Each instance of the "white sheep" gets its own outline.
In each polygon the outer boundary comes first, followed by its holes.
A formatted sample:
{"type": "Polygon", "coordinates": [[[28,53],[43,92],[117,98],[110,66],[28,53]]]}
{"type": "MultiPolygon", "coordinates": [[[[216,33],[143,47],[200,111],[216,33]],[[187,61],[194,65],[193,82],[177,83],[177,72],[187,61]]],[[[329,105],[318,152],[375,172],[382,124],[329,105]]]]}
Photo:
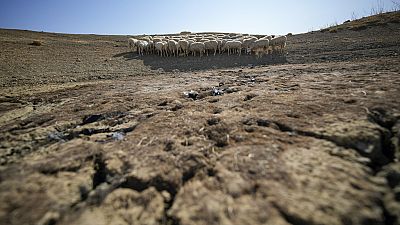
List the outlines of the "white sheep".
{"type": "Polygon", "coordinates": [[[155,49],[154,45],[154,41],[152,40],[151,39],[148,43],[148,45],[146,49],[146,51],[150,54],[154,54],[155,49]]]}
{"type": "Polygon", "coordinates": [[[270,40],[270,45],[272,46],[272,50],[282,54],[284,51],[285,46],[286,48],[287,37],[285,36],[277,36],[279,37],[275,37],[270,40]]]}
{"type": "Polygon", "coordinates": [[[246,37],[248,38],[244,38],[242,42],[242,46],[246,53],[249,54],[251,53],[251,48],[254,43],[254,42],[258,40],[256,37],[246,37]]]}
{"type": "Polygon", "coordinates": [[[222,53],[226,50],[228,55],[235,54],[241,55],[242,51],[248,54],[254,53],[259,57],[265,54],[274,53],[283,53],[286,46],[287,38],[286,36],[264,36],[258,39],[257,37],[248,34],[232,33],[228,34],[218,33],[199,33],[197,34],[173,35],[167,35],[163,36],[159,35],[151,36],[143,36],[132,38],[128,38],[128,47],[131,52],[138,52],[139,55],[150,54],[158,54],[161,56],[187,56],[191,53],[193,55],[197,55],[197,51],[201,56],[205,53],[208,55],[214,53],[214,57],[217,52],[222,53]]]}
{"type": "Polygon", "coordinates": [[[189,41],[184,39],[183,40],[179,40],[178,43],[178,54],[179,56],[179,51],[180,51],[185,55],[183,56],[188,56],[189,46],[189,41]]]}
{"type": "Polygon", "coordinates": [[[231,50],[232,50],[232,54],[237,53],[240,55],[241,55],[242,43],[240,41],[234,40],[230,40],[225,43],[223,48],[225,49],[223,50],[227,50],[229,56],[231,54],[231,50]]]}
{"type": "Polygon", "coordinates": [[[222,39],[217,39],[218,45],[218,51],[220,55],[222,53],[222,49],[224,42],[224,40],[222,39]]]}
{"type": "Polygon", "coordinates": [[[171,55],[177,56],[178,50],[178,42],[174,40],[169,40],[168,43],[168,49],[171,55]]]}
{"type": "Polygon", "coordinates": [[[160,37],[157,37],[153,38],[153,40],[154,44],[155,43],[163,41],[162,40],[162,38],[160,37]]]}
{"type": "Polygon", "coordinates": [[[214,56],[215,56],[218,49],[218,42],[215,40],[211,40],[203,42],[205,46],[205,50],[207,54],[208,57],[208,55],[210,50],[214,52],[214,56]]]}
{"type": "Polygon", "coordinates": [[[157,52],[158,52],[160,56],[168,56],[168,43],[164,41],[159,42],[155,43],[155,48],[157,52]]]}
{"type": "Polygon", "coordinates": [[[139,40],[137,43],[138,50],[138,54],[140,55],[144,55],[144,53],[148,46],[148,42],[143,40],[139,40]]]}
{"type": "Polygon", "coordinates": [[[249,47],[256,48],[262,48],[266,51],[267,51],[269,47],[269,42],[271,42],[267,39],[261,39],[254,41],[254,43],[249,47]]]}
{"type": "Polygon", "coordinates": [[[196,53],[199,52],[200,56],[200,57],[204,54],[205,50],[205,44],[201,42],[195,42],[191,44],[190,44],[189,48],[192,53],[193,56],[196,56],[196,53]]]}
{"type": "Polygon", "coordinates": [[[128,47],[131,52],[135,52],[137,51],[137,47],[136,45],[138,41],[137,39],[132,38],[128,38],[128,47]]]}

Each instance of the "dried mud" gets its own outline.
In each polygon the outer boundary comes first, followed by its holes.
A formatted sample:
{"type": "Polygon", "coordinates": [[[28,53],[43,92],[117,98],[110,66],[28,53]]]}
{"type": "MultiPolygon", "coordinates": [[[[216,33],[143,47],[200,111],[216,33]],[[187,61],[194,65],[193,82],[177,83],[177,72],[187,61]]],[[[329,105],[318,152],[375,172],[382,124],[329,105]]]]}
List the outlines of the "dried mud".
{"type": "Polygon", "coordinates": [[[360,31],[342,31],[335,33],[315,32],[290,36],[286,56],[275,60],[221,56],[205,58],[162,58],[155,56],[139,57],[128,52],[124,36],[71,35],[9,30],[0,30],[0,135],[0,224],[242,224],[400,224],[400,76],[400,24],[389,24],[360,31]],[[28,45],[34,40],[41,40],[41,46],[28,45]]]}

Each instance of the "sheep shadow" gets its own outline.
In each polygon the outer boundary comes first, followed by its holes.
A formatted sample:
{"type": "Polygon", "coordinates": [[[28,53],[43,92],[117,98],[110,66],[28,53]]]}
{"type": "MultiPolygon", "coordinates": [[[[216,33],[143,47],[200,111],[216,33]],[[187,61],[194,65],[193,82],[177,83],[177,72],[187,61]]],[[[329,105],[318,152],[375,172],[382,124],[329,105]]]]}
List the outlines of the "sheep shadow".
{"type": "Polygon", "coordinates": [[[265,55],[262,57],[258,58],[254,55],[235,55],[219,54],[215,56],[213,55],[198,57],[200,56],[176,57],[171,56],[169,57],[163,57],[156,55],[146,55],[140,56],[135,53],[129,52],[115,54],[114,57],[122,57],[129,61],[134,59],[143,61],[144,65],[149,67],[150,69],[155,70],[162,69],[167,72],[179,70],[180,71],[192,71],[199,70],[216,69],[237,67],[248,66],[269,65],[274,64],[282,64],[287,62],[285,55],[271,54],[273,55],[265,55]]]}
{"type": "Polygon", "coordinates": [[[120,53],[113,56],[115,58],[122,57],[128,60],[137,59],[139,59],[140,56],[138,54],[131,52],[122,52],[124,53],[120,53]]]}

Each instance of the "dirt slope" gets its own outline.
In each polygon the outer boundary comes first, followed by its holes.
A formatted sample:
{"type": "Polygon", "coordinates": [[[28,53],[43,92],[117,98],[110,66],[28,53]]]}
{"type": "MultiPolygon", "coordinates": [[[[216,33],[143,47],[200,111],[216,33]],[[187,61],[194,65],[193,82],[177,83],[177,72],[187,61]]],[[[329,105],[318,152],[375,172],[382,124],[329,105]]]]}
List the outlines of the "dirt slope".
{"type": "Polygon", "coordinates": [[[400,23],[386,23],[360,30],[341,29],[336,32],[313,32],[289,37],[288,54],[285,58],[218,57],[164,59],[156,56],[139,57],[127,52],[125,36],[67,35],[0,29],[0,224],[273,224],[400,224],[400,76],[400,23]],[[41,46],[28,45],[34,40],[40,40],[41,46]]]}

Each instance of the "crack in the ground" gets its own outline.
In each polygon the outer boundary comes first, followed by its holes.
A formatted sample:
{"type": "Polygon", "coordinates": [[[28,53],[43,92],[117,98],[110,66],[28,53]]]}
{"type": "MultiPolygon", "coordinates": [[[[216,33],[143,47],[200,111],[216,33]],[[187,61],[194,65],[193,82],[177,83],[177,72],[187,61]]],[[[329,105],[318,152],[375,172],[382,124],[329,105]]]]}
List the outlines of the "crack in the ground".
{"type": "MultiPolygon", "coordinates": [[[[380,170],[384,165],[386,165],[394,160],[394,151],[393,147],[390,143],[390,139],[392,136],[390,129],[387,135],[380,133],[380,135],[382,154],[385,158],[380,161],[378,159],[372,158],[372,156],[365,154],[363,150],[358,147],[358,142],[344,142],[338,141],[335,137],[314,132],[310,131],[306,131],[298,129],[293,128],[283,123],[276,121],[264,119],[258,119],[256,122],[258,126],[269,127],[284,132],[288,132],[302,136],[310,137],[314,138],[328,141],[336,145],[341,147],[353,149],[363,155],[371,159],[371,163],[369,165],[375,172],[380,170]],[[389,137],[386,136],[389,135],[389,137]]],[[[243,122],[244,124],[249,125],[254,122],[248,119],[243,122]]]]}
{"type": "MultiPolygon", "coordinates": [[[[0,157],[0,165],[4,165],[12,161],[12,157],[23,157],[42,148],[44,148],[51,144],[58,142],[66,142],[84,136],[91,136],[97,134],[108,134],[107,138],[103,138],[100,142],[107,142],[115,140],[121,140],[126,134],[135,130],[139,122],[151,117],[153,115],[143,114],[145,115],[140,115],[135,119],[136,123],[131,124],[132,120],[126,117],[129,114],[126,112],[111,112],[107,113],[88,115],[84,117],[82,123],[71,123],[61,128],[56,125],[52,125],[46,128],[54,131],[48,133],[47,136],[40,136],[32,139],[28,144],[26,140],[18,140],[17,138],[18,145],[13,146],[6,148],[5,152],[0,157]],[[97,127],[80,127],[80,125],[94,123],[100,122],[106,125],[97,127]]],[[[53,116],[48,118],[30,118],[23,121],[17,126],[12,127],[4,132],[9,132],[13,135],[23,135],[18,131],[26,130],[27,135],[33,132],[26,129],[28,129],[39,127],[43,124],[52,120],[53,120],[53,116]]],[[[6,137],[1,137],[0,140],[6,140],[6,137]]]]}
{"type": "MultiPolygon", "coordinates": [[[[399,143],[400,139],[400,135],[399,137],[397,133],[397,137],[394,135],[397,131],[394,129],[394,125],[400,121],[400,115],[395,116],[395,115],[382,108],[376,107],[368,110],[368,120],[390,131],[390,136],[386,138],[382,144],[385,148],[391,150],[388,152],[393,160],[396,158],[396,147],[392,139],[399,139],[395,142],[399,143]]],[[[389,211],[385,202],[381,201],[380,204],[383,213],[385,225],[392,225],[396,224],[396,213],[389,211]]],[[[395,194],[396,183],[392,181],[398,179],[393,179],[389,176],[386,178],[389,189],[395,194]]],[[[400,201],[397,198],[396,201],[400,201]]]]}
{"type": "Polygon", "coordinates": [[[94,156],[94,168],[95,172],[93,176],[92,187],[94,189],[100,184],[106,182],[106,177],[107,175],[106,170],[106,166],[105,162],[103,158],[103,154],[99,153],[94,156]]]}
{"type": "MultiPolygon", "coordinates": [[[[389,132],[387,134],[380,132],[380,145],[382,153],[388,160],[383,163],[375,162],[372,157],[369,165],[373,170],[375,176],[386,165],[392,163],[395,159],[395,147],[391,141],[392,138],[397,138],[393,135],[395,132],[392,127],[400,120],[399,116],[394,116],[387,111],[381,108],[374,108],[368,111],[368,120],[373,123],[383,128],[389,132]]],[[[339,142],[333,137],[318,133],[296,129],[293,128],[285,124],[275,121],[263,119],[258,119],[256,122],[258,126],[270,127],[285,132],[290,132],[299,135],[328,141],[333,143],[338,146],[353,149],[362,154],[363,152],[357,148],[355,144],[339,142]]],[[[312,221],[306,221],[296,216],[289,214],[277,206],[276,207],[284,219],[288,222],[295,225],[310,224],[312,221]]],[[[396,217],[387,208],[382,199],[378,206],[382,209],[382,214],[385,225],[392,225],[396,223],[396,217]]],[[[255,124],[252,119],[248,119],[242,122],[247,125],[255,124]]],[[[389,188],[393,191],[393,186],[388,179],[389,188]]]]}

